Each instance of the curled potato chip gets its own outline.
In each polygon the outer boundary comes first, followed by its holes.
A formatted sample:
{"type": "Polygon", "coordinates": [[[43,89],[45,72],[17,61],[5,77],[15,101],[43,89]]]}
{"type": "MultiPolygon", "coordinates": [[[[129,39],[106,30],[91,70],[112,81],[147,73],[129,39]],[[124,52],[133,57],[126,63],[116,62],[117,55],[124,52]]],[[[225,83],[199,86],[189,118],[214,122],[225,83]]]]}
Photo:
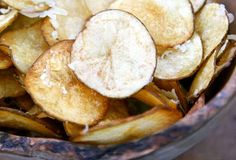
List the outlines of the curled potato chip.
{"type": "Polygon", "coordinates": [[[191,85],[189,93],[189,99],[197,97],[209,86],[212,81],[214,77],[216,66],[216,55],[217,57],[218,50],[215,50],[213,54],[208,58],[200,68],[195,77],[191,85]]]}
{"type": "Polygon", "coordinates": [[[17,129],[21,129],[31,131],[38,133],[47,137],[55,137],[59,138],[60,136],[57,132],[55,128],[56,127],[54,127],[48,123],[24,113],[18,110],[8,108],[0,107],[0,125],[1,127],[5,127],[17,129]]]}
{"type": "Polygon", "coordinates": [[[94,15],[106,9],[110,6],[110,4],[114,2],[116,0],[85,0],[86,3],[89,9],[93,15],[94,15]]]}
{"type": "Polygon", "coordinates": [[[220,74],[219,73],[225,68],[228,67],[231,63],[231,62],[236,55],[236,44],[229,44],[229,45],[226,49],[221,55],[217,61],[216,65],[216,69],[215,74],[216,76],[220,74]]]}
{"type": "Polygon", "coordinates": [[[149,31],[153,38],[155,42],[158,46],[171,47],[182,43],[189,39],[192,35],[194,30],[194,23],[192,7],[188,0],[131,0],[118,0],[111,4],[110,9],[118,9],[126,11],[134,15],[143,22],[149,31]]]}
{"type": "Polygon", "coordinates": [[[73,41],[62,41],[51,48],[47,51],[39,58],[28,72],[26,76],[25,83],[26,88],[31,95],[35,103],[41,107],[47,114],[63,121],[67,121],[82,125],[92,125],[98,123],[102,119],[105,114],[108,107],[108,99],[100,95],[86,86],[78,80],[74,74],[70,69],[68,65],[70,61],[70,54],[73,41]]]}
{"type": "Polygon", "coordinates": [[[160,79],[171,80],[182,79],[188,77],[194,73],[202,62],[203,52],[201,39],[197,33],[195,33],[192,38],[188,41],[181,45],[175,46],[174,48],[168,49],[160,56],[157,57],[157,65],[154,77],[160,79]]]}
{"type": "Polygon", "coordinates": [[[195,13],[199,11],[204,5],[206,2],[206,0],[190,0],[191,3],[193,7],[195,13]]]}
{"type": "Polygon", "coordinates": [[[9,56],[5,54],[0,51],[0,69],[6,69],[12,66],[12,62],[10,57],[9,56]]]}
{"type": "Polygon", "coordinates": [[[20,70],[22,73],[26,73],[35,61],[44,51],[48,49],[48,45],[45,41],[42,35],[41,30],[41,21],[40,21],[28,28],[25,28],[13,31],[10,31],[2,35],[0,39],[0,44],[3,44],[10,47],[12,60],[16,68],[20,70]]]}
{"type": "Polygon", "coordinates": [[[84,134],[74,137],[70,138],[74,142],[94,144],[116,144],[126,142],[131,140],[143,138],[143,137],[151,135],[167,128],[171,125],[175,123],[177,121],[182,117],[181,113],[176,110],[168,108],[162,107],[154,107],[153,109],[143,114],[136,116],[131,117],[124,119],[112,121],[108,124],[104,126],[99,126],[92,128],[90,128],[88,132],[84,134]]]}
{"type": "Polygon", "coordinates": [[[221,43],[228,31],[229,25],[228,17],[227,16],[225,6],[221,4],[214,3],[210,3],[205,5],[201,11],[196,15],[195,26],[196,30],[199,34],[202,40],[204,53],[204,60],[210,56],[215,48],[221,43]]]}
{"type": "Polygon", "coordinates": [[[47,10],[49,7],[48,2],[47,4],[47,0],[1,0],[4,2],[8,5],[18,10],[20,10],[26,12],[35,12],[47,10]]]}
{"type": "Polygon", "coordinates": [[[0,8],[0,32],[1,32],[5,29],[10,25],[12,24],[15,19],[16,19],[18,14],[17,10],[9,8],[9,9],[0,8]]]}
{"type": "Polygon", "coordinates": [[[11,69],[7,70],[0,70],[0,100],[1,98],[10,97],[16,97],[24,95],[26,93],[24,89],[21,87],[20,83],[15,80],[14,75],[15,74],[13,70],[11,69]]]}
{"type": "MultiPolygon", "coordinates": [[[[109,108],[105,116],[96,126],[102,126],[110,123],[114,120],[125,118],[127,118],[129,115],[127,108],[123,101],[119,100],[111,100],[109,104],[109,108]]],[[[63,123],[64,127],[64,128],[68,136],[73,137],[80,135],[82,132],[86,132],[89,130],[88,126],[83,127],[85,126],[77,125],[72,123],[66,122],[63,123]]]]}
{"type": "Polygon", "coordinates": [[[73,46],[70,68],[74,71],[78,78],[88,86],[103,95],[113,98],[121,98],[128,97],[138,91],[152,80],[153,74],[156,64],[156,51],[154,43],[151,37],[143,24],[136,18],[129,13],[117,10],[109,10],[101,12],[93,17],[87,22],[85,30],[79,34],[73,46]]]}
{"type": "Polygon", "coordinates": [[[64,11],[66,13],[63,15],[59,15],[61,14],[56,15],[56,20],[53,16],[53,18],[49,18],[43,23],[42,30],[45,38],[47,42],[51,45],[56,43],[57,41],[71,39],[75,39],[78,34],[84,27],[86,20],[92,15],[87,7],[86,2],[83,0],[56,0],[56,7],[57,7],[64,11]]]}

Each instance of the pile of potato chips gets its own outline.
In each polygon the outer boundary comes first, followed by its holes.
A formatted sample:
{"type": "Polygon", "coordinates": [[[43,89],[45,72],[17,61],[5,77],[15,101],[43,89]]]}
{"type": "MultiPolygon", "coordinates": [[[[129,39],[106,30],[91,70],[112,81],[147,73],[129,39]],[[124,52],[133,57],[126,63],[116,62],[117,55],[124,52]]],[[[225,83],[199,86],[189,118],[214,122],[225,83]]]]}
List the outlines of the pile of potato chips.
{"type": "Polygon", "coordinates": [[[226,10],[224,5],[203,0],[62,0],[0,0],[0,127],[2,131],[27,136],[41,136],[68,139],[74,142],[93,144],[116,144],[146,137],[161,131],[171,126],[188,113],[191,113],[205,105],[204,94],[210,85],[223,69],[229,66],[235,55],[236,47],[236,35],[229,35],[229,25],[234,21],[234,16],[226,10]],[[187,77],[191,84],[182,84],[187,77]]]}

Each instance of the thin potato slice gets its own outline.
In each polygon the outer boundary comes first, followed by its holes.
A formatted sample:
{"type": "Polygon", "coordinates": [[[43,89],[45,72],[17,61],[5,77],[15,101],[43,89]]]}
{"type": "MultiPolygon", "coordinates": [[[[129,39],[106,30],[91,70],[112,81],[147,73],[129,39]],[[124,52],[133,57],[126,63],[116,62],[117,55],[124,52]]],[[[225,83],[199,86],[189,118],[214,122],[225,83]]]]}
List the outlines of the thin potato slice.
{"type": "Polygon", "coordinates": [[[130,14],[122,11],[114,10],[109,10],[101,12],[93,17],[87,22],[85,30],[79,34],[73,46],[70,68],[74,71],[78,78],[88,86],[103,95],[113,98],[123,98],[128,97],[138,91],[152,80],[153,73],[156,65],[156,49],[153,41],[147,30],[139,20],[130,14]]]}
{"type": "Polygon", "coordinates": [[[0,51],[0,69],[6,69],[12,66],[12,62],[10,57],[9,56],[5,54],[0,51]]]}
{"type": "Polygon", "coordinates": [[[182,43],[189,39],[192,35],[194,30],[194,18],[191,3],[187,0],[131,0],[118,0],[111,4],[110,9],[118,9],[126,11],[134,15],[143,22],[149,31],[153,38],[155,42],[158,46],[171,47],[182,43]]]}
{"type": "Polygon", "coordinates": [[[91,128],[86,134],[83,134],[72,138],[70,139],[74,142],[94,144],[116,144],[126,142],[131,140],[143,138],[143,137],[148,136],[161,131],[167,128],[171,125],[175,123],[177,121],[182,117],[181,113],[173,109],[158,107],[156,107],[151,110],[141,115],[136,116],[127,118],[125,119],[114,121],[104,126],[91,128]]]}
{"type": "Polygon", "coordinates": [[[209,57],[215,48],[221,43],[228,31],[229,25],[229,23],[225,7],[224,5],[215,3],[210,3],[205,5],[201,11],[197,14],[195,22],[195,26],[196,30],[199,34],[202,39],[203,44],[204,56],[204,60],[209,57]]]}
{"type": "Polygon", "coordinates": [[[114,2],[116,0],[85,0],[86,3],[89,9],[93,15],[94,15],[106,9],[110,6],[110,4],[114,2]]]}
{"type": "Polygon", "coordinates": [[[40,0],[1,0],[4,2],[8,5],[18,10],[24,11],[27,12],[34,12],[47,10],[49,7],[48,2],[47,4],[47,0],[42,0],[44,1],[40,0]]]}
{"type": "Polygon", "coordinates": [[[236,55],[236,44],[230,44],[229,46],[217,61],[216,65],[216,69],[215,74],[216,76],[220,74],[223,69],[227,67],[231,64],[231,62],[236,55]]]}
{"type": "Polygon", "coordinates": [[[10,97],[16,97],[24,95],[26,93],[24,89],[21,87],[20,83],[16,81],[14,77],[14,73],[12,69],[8,70],[0,70],[0,100],[1,98],[10,97]]]}
{"type": "Polygon", "coordinates": [[[56,20],[54,17],[49,19],[45,21],[42,27],[43,33],[46,40],[51,45],[56,43],[57,41],[71,39],[75,39],[78,34],[84,27],[86,20],[92,15],[87,7],[86,2],[83,0],[56,0],[56,7],[60,8],[66,12],[66,15],[56,15],[56,20]]]}
{"type": "Polygon", "coordinates": [[[218,51],[219,50],[215,50],[213,54],[209,57],[201,67],[197,73],[191,85],[189,93],[189,99],[197,97],[209,86],[212,81],[213,80],[216,68],[216,58],[218,51]]]}
{"type": "Polygon", "coordinates": [[[188,77],[194,73],[202,62],[203,52],[201,39],[197,33],[195,33],[191,39],[183,44],[170,49],[167,49],[162,56],[158,56],[157,59],[157,65],[154,77],[160,79],[171,80],[182,79],[188,77]]]}
{"type": "Polygon", "coordinates": [[[203,7],[206,2],[206,0],[190,0],[191,3],[193,7],[194,11],[194,13],[196,13],[203,7]]]}
{"type": "MultiPolygon", "coordinates": [[[[129,116],[127,108],[123,101],[119,100],[111,100],[109,104],[109,108],[105,116],[96,126],[103,126],[112,122],[112,121],[124,118],[126,118],[129,116]]],[[[63,124],[66,132],[69,137],[74,137],[79,135],[83,132],[87,132],[89,130],[88,126],[83,127],[85,126],[77,125],[72,123],[66,122],[63,123],[63,124]]]]}
{"type": "Polygon", "coordinates": [[[21,129],[31,131],[38,133],[47,137],[55,137],[59,138],[61,136],[59,135],[58,135],[56,130],[54,126],[47,123],[39,119],[32,117],[18,110],[14,110],[14,109],[0,107],[0,125],[1,127],[5,127],[17,129],[21,129]]]}
{"type": "Polygon", "coordinates": [[[181,106],[181,111],[182,109],[183,113],[187,113],[189,109],[189,107],[188,102],[186,96],[187,98],[187,93],[184,89],[179,82],[180,81],[170,81],[164,80],[154,79],[154,83],[156,84],[158,88],[168,91],[170,91],[177,95],[179,102],[181,106]]]}
{"type": "Polygon", "coordinates": [[[45,41],[42,35],[41,30],[41,22],[37,22],[37,23],[28,28],[12,31],[5,33],[0,39],[0,44],[3,44],[7,46],[11,49],[11,54],[12,60],[16,68],[20,70],[22,73],[26,73],[35,61],[44,51],[48,49],[48,45],[45,41]]]}
{"type": "Polygon", "coordinates": [[[25,79],[25,84],[26,88],[31,95],[35,103],[41,107],[47,114],[51,116],[59,119],[63,121],[67,121],[82,125],[91,125],[95,124],[102,119],[106,112],[108,105],[108,99],[100,95],[86,86],[78,80],[74,74],[70,69],[68,65],[70,61],[70,54],[73,41],[64,41],[57,44],[44,53],[35,63],[32,67],[28,72],[25,79]]]}
{"type": "Polygon", "coordinates": [[[8,9],[0,8],[0,32],[1,32],[5,29],[10,25],[12,24],[15,19],[16,19],[18,14],[17,10],[13,9],[8,9]]]}

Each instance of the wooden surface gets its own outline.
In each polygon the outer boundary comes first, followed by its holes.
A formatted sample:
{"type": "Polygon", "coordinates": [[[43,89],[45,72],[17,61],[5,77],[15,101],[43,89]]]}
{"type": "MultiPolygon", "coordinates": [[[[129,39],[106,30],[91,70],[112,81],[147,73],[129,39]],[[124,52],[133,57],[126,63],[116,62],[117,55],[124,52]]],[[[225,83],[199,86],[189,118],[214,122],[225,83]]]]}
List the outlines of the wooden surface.
{"type": "Polygon", "coordinates": [[[218,128],[211,133],[207,138],[191,149],[182,155],[177,158],[176,160],[235,160],[236,158],[236,98],[234,98],[234,100],[231,104],[231,108],[226,117],[224,117],[220,124],[219,122],[218,128]]]}

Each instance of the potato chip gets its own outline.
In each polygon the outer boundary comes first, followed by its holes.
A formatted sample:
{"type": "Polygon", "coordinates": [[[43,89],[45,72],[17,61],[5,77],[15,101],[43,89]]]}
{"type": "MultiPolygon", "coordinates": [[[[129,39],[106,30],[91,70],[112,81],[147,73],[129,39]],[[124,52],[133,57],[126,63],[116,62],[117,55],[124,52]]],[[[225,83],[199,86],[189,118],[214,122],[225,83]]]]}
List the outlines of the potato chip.
{"type": "Polygon", "coordinates": [[[5,54],[0,51],[0,69],[6,69],[12,66],[12,62],[10,57],[9,56],[5,54]]]}
{"type": "Polygon", "coordinates": [[[62,41],[51,48],[47,51],[39,58],[28,72],[26,76],[25,83],[26,89],[31,95],[35,103],[41,107],[47,114],[63,121],[67,121],[82,125],[92,125],[98,123],[102,119],[105,114],[108,107],[108,99],[100,95],[86,86],[78,80],[74,74],[70,69],[68,65],[70,61],[70,57],[71,47],[73,43],[72,41],[62,41]]]}
{"type": "Polygon", "coordinates": [[[2,35],[0,39],[0,44],[3,44],[7,46],[11,49],[11,54],[12,60],[16,68],[20,70],[22,73],[26,73],[35,61],[44,51],[48,49],[48,45],[45,41],[42,35],[41,30],[41,22],[37,22],[37,23],[28,28],[25,28],[13,31],[8,32],[2,35]]]}
{"type": "Polygon", "coordinates": [[[149,31],[153,38],[155,42],[158,46],[171,47],[182,43],[189,39],[192,35],[194,30],[194,19],[193,14],[192,7],[189,1],[187,0],[148,0],[118,0],[111,4],[110,9],[118,9],[126,11],[134,15],[143,22],[149,31]]]}
{"type": "Polygon", "coordinates": [[[189,93],[189,97],[190,99],[193,98],[198,97],[202,92],[206,90],[206,89],[210,84],[212,81],[213,80],[216,68],[216,58],[218,51],[219,50],[215,50],[213,54],[209,57],[201,67],[197,73],[191,85],[189,93]]]}
{"type": "Polygon", "coordinates": [[[16,18],[17,18],[18,12],[17,10],[9,8],[8,9],[0,8],[0,32],[1,32],[5,29],[10,25],[11,25],[16,18]]]}
{"type": "Polygon", "coordinates": [[[56,130],[54,126],[41,120],[34,117],[28,115],[18,110],[7,108],[0,107],[0,126],[2,127],[6,127],[10,128],[26,130],[31,131],[38,133],[47,137],[55,137],[59,138],[61,136],[59,135],[58,135],[56,130]]]}
{"type": "Polygon", "coordinates": [[[225,51],[228,47],[230,43],[228,39],[226,39],[222,44],[222,46],[221,46],[219,51],[217,55],[217,59],[219,59],[222,55],[222,53],[223,55],[225,51]]]}
{"type": "Polygon", "coordinates": [[[155,78],[167,80],[177,80],[185,78],[191,76],[197,69],[201,63],[202,61],[203,54],[202,43],[200,38],[197,33],[195,33],[192,38],[188,41],[181,45],[175,46],[174,48],[168,49],[160,56],[157,57],[157,65],[156,70],[154,76],[155,78]]]}
{"type": "Polygon", "coordinates": [[[10,97],[16,97],[24,95],[26,93],[24,89],[23,89],[19,83],[19,82],[16,81],[14,77],[14,71],[11,69],[7,70],[0,70],[0,100],[1,98],[10,97]]]}
{"type": "Polygon", "coordinates": [[[215,3],[210,3],[205,5],[201,11],[196,15],[195,26],[196,30],[199,34],[202,40],[203,44],[204,56],[204,60],[210,56],[215,48],[221,43],[228,31],[229,25],[228,17],[227,16],[226,12],[227,12],[224,5],[215,3]]]}
{"type": "Polygon", "coordinates": [[[114,2],[116,0],[85,0],[86,3],[89,9],[93,15],[94,15],[102,11],[107,9],[110,5],[110,4],[114,2]]]}
{"type": "Polygon", "coordinates": [[[1,0],[4,2],[8,5],[18,10],[20,10],[26,12],[34,12],[47,10],[49,7],[49,5],[47,1],[51,1],[49,0],[1,0]]]}
{"type": "Polygon", "coordinates": [[[181,113],[173,109],[161,107],[154,107],[153,109],[141,115],[135,116],[120,120],[112,121],[108,124],[104,126],[100,126],[92,128],[90,128],[86,134],[83,134],[72,138],[70,139],[74,142],[94,144],[116,144],[128,141],[145,137],[161,131],[167,128],[173,124],[177,121],[182,117],[181,113]]]}
{"type": "Polygon", "coordinates": [[[156,65],[156,49],[153,41],[147,30],[139,20],[130,14],[122,11],[114,10],[109,10],[101,12],[93,17],[87,22],[85,30],[79,34],[73,46],[70,68],[74,71],[78,78],[88,86],[103,95],[113,98],[123,98],[128,97],[138,91],[152,80],[153,73],[156,65]]]}
{"type": "MultiPolygon", "coordinates": [[[[5,55],[9,55],[10,57],[11,51],[7,45],[1,44],[0,45],[0,52],[4,53],[5,55]]],[[[0,37],[0,39],[1,39],[1,38],[0,37]]]]}
{"type": "Polygon", "coordinates": [[[56,15],[56,18],[50,18],[46,20],[43,24],[42,28],[44,36],[46,40],[50,45],[55,44],[58,40],[75,39],[78,34],[84,27],[86,20],[92,15],[87,7],[86,2],[83,0],[66,0],[60,1],[62,0],[57,0],[56,3],[56,7],[61,8],[59,9],[64,10],[65,14],[64,15],[60,15],[60,14],[56,15]]]}
{"type": "Polygon", "coordinates": [[[203,7],[206,2],[206,0],[190,0],[191,3],[193,7],[194,11],[194,13],[196,13],[203,7]]]}

